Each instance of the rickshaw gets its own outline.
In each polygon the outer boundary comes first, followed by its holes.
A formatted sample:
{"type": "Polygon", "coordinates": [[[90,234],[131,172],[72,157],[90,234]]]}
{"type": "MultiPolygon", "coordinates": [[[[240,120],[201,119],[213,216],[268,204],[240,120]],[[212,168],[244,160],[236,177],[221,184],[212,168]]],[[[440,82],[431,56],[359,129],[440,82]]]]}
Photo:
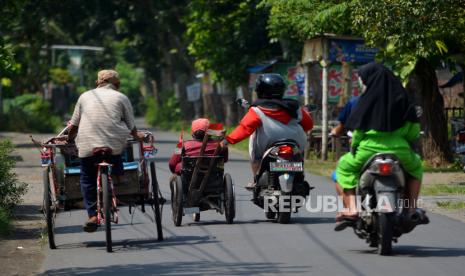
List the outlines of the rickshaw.
{"type": "Polygon", "coordinates": [[[219,155],[221,148],[220,141],[223,140],[225,132],[221,124],[211,124],[204,137],[202,143],[199,156],[186,156],[182,144],[180,146],[182,161],[182,169],[180,175],[173,175],[170,181],[171,196],[172,218],[175,226],[181,226],[183,216],[192,214],[194,222],[200,221],[200,211],[214,210],[225,215],[227,224],[232,224],[235,216],[235,194],[234,185],[230,174],[224,172],[224,158],[219,155]],[[216,140],[218,144],[214,153],[211,157],[204,154],[207,144],[210,139],[216,140]]]}
{"type": "MultiPolygon", "coordinates": [[[[98,166],[97,187],[97,208],[98,226],[105,225],[106,247],[107,252],[112,252],[111,223],[118,223],[119,206],[128,205],[130,214],[134,207],[140,205],[141,211],[145,213],[145,205],[150,205],[154,213],[154,221],[156,225],[157,237],[159,241],[163,240],[161,209],[165,201],[160,192],[155,169],[155,155],[157,150],[154,146],[154,136],[149,132],[145,132],[145,141],[138,141],[131,139],[127,139],[127,146],[123,154],[124,173],[126,181],[122,182],[113,181],[111,177],[111,164],[106,162],[107,156],[112,152],[107,148],[101,148],[93,153],[101,156],[98,166]]],[[[75,144],[64,143],[62,138],[68,132],[66,127],[58,136],[43,142],[37,142],[31,135],[31,140],[39,148],[43,170],[43,185],[44,189],[43,200],[43,209],[47,225],[48,241],[50,249],[56,249],[55,236],[55,218],[59,211],[83,208],[83,201],[80,186],[80,164],[75,144]]]]}

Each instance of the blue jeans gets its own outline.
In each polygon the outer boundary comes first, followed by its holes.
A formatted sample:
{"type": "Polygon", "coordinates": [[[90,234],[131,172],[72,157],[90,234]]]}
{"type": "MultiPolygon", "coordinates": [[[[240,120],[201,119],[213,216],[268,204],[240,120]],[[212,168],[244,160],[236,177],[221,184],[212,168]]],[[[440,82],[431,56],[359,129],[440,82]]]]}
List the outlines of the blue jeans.
{"type": "MultiPolygon", "coordinates": [[[[88,213],[89,217],[96,216],[97,185],[98,163],[102,161],[101,157],[91,156],[91,157],[80,158],[81,164],[81,169],[80,180],[81,192],[83,196],[84,205],[88,213]]],[[[111,175],[123,175],[124,173],[123,161],[122,160],[121,155],[112,155],[107,162],[113,165],[111,168],[111,175]]]]}

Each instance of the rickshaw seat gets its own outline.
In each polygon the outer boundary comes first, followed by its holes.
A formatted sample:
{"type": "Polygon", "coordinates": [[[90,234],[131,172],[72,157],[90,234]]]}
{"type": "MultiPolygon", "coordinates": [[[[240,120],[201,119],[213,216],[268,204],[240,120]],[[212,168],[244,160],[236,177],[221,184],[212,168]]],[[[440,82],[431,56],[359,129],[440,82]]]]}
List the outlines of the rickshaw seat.
{"type": "Polygon", "coordinates": [[[108,147],[96,147],[98,148],[94,148],[92,152],[93,154],[93,156],[111,156],[112,154],[112,149],[108,147]]]}

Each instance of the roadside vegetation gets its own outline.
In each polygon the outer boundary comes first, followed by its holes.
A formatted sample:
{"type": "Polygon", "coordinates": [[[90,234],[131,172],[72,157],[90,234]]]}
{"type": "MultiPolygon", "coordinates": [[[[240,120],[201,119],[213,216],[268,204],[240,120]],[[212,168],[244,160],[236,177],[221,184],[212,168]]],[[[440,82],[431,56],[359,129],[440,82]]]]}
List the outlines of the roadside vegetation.
{"type": "Polygon", "coordinates": [[[25,193],[27,189],[27,185],[18,181],[16,174],[12,171],[15,165],[15,161],[9,156],[13,151],[13,146],[9,140],[0,141],[0,234],[4,234],[8,233],[10,226],[10,220],[12,213],[14,207],[21,202],[21,198],[25,193]]]}
{"type": "Polygon", "coordinates": [[[462,183],[458,184],[453,184],[455,185],[447,184],[440,184],[424,185],[421,190],[421,194],[424,195],[430,196],[445,195],[450,195],[465,196],[465,183],[462,183]]]}
{"type": "Polygon", "coordinates": [[[5,114],[2,120],[3,120],[1,128],[3,130],[19,132],[54,132],[62,126],[62,121],[59,116],[54,114],[51,108],[51,104],[40,96],[36,94],[25,94],[14,98],[8,99],[4,101],[4,110],[5,114]]]}
{"type": "Polygon", "coordinates": [[[465,209],[465,201],[438,201],[440,202],[436,202],[436,205],[441,208],[450,210],[454,210],[465,209]]]}
{"type": "Polygon", "coordinates": [[[305,160],[305,171],[313,174],[322,176],[331,177],[331,176],[337,165],[337,161],[328,160],[326,161],[322,161],[318,159],[312,158],[305,160]]]}

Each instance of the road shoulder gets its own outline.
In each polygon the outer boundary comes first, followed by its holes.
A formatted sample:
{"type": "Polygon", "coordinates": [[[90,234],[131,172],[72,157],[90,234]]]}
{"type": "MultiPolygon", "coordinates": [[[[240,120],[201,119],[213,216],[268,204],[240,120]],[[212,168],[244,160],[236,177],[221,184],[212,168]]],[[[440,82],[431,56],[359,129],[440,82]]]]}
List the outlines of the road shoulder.
{"type": "MultiPolygon", "coordinates": [[[[42,249],[47,240],[42,235],[44,225],[43,220],[43,216],[40,210],[42,199],[42,189],[40,159],[37,149],[33,147],[28,135],[23,133],[3,132],[0,135],[0,139],[10,139],[16,148],[12,155],[17,161],[15,171],[20,181],[28,184],[28,190],[27,194],[23,196],[23,202],[15,208],[10,232],[8,235],[0,237],[0,266],[2,275],[36,275],[40,270],[44,257],[42,249]]],[[[37,135],[37,139],[41,140],[51,136],[47,134],[37,135]]]]}

